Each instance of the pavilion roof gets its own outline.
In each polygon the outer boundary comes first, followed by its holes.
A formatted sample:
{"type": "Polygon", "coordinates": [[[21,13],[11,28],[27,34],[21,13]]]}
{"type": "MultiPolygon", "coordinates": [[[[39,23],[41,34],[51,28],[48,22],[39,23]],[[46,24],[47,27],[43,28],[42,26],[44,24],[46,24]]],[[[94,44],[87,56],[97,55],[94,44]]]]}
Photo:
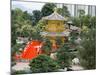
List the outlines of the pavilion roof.
{"type": "Polygon", "coordinates": [[[51,15],[41,18],[44,20],[57,20],[64,21],[68,20],[56,12],[52,13],[51,15]]]}

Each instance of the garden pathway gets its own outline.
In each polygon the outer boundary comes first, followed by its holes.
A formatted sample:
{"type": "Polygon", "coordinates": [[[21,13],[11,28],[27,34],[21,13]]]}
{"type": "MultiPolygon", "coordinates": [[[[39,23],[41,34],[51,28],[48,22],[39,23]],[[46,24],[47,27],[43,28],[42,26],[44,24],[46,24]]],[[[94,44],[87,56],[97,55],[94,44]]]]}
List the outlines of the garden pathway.
{"type": "Polygon", "coordinates": [[[84,69],[82,66],[78,65],[73,65],[72,64],[71,69],[75,71],[81,70],[85,70],[84,69]]]}
{"type": "MultiPolygon", "coordinates": [[[[29,63],[27,62],[17,62],[17,64],[16,65],[12,67],[12,70],[20,71],[21,70],[27,70],[25,71],[30,70],[29,63]]],[[[84,70],[84,68],[82,66],[78,65],[72,65],[70,69],[74,70],[72,71],[84,70]]],[[[59,69],[59,71],[61,71],[65,72],[67,69],[59,69]]]]}
{"type": "Polygon", "coordinates": [[[27,62],[17,62],[15,66],[12,67],[12,70],[20,71],[21,70],[29,70],[30,66],[29,68],[29,63],[27,62]]]}

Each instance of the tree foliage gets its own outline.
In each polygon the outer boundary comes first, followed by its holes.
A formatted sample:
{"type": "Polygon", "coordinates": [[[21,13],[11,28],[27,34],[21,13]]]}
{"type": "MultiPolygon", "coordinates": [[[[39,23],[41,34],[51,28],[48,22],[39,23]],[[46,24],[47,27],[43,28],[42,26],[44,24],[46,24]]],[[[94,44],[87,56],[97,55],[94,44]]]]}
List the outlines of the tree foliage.
{"type": "Polygon", "coordinates": [[[96,25],[96,17],[95,16],[85,15],[85,11],[83,10],[79,10],[79,16],[73,17],[71,19],[73,23],[73,25],[77,26],[81,28],[84,26],[87,26],[89,28],[94,28],[96,25]]]}
{"type": "Polygon", "coordinates": [[[37,10],[34,10],[32,13],[32,22],[33,24],[32,25],[34,26],[38,23],[42,16],[41,11],[37,10]]]}
{"type": "Polygon", "coordinates": [[[39,22],[35,25],[37,26],[34,26],[35,31],[39,31],[40,32],[45,30],[46,23],[47,22],[43,20],[39,20],[39,22]]]}
{"type": "Polygon", "coordinates": [[[52,44],[49,39],[46,39],[45,37],[43,48],[42,46],[42,50],[44,50],[48,55],[52,49],[52,44]]]}
{"type": "Polygon", "coordinates": [[[59,65],[52,59],[48,56],[46,55],[39,55],[39,56],[31,61],[29,65],[32,72],[35,73],[48,72],[53,72],[57,71],[57,70],[59,67],[59,65]]]}
{"type": "Polygon", "coordinates": [[[57,60],[61,68],[68,67],[72,64],[70,64],[71,62],[72,57],[71,59],[72,53],[70,53],[70,48],[66,42],[65,44],[64,44],[58,49],[57,54],[57,60]]]}
{"type": "Polygon", "coordinates": [[[64,4],[62,8],[58,8],[57,11],[58,13],[65,17],[70,17],[70,14],[68,10],[67,6],[64,6],[64,4]]]}
{"type": "Polygon", "coordinates": [[[57,6],[53,3],[47,3],[42,7],[41,14],[42,12],[42,17],[45,16],[47,16],[53,13],[54,12],[54,8],[57,6]]]}
{"type": "Polygon", "coordinates": [[[22,10],[17,8],[17,9],[12,10],[12,16],[11,17],[12,21],[10,22],[12,22],[11,26],[11,30],[12,42],[11,40],[12,45],[15,45],[16,44],[16,40],[18,36],[25,36],[25,37],[30,35],[32,33],[29,33],[34,31],[32,25],[31,26],[32,23],[29,18],[30,17],[27,12],[23,12],[22,10]],[[26,15],[27,15],[27,16],[26,17],[26,15]]]}
{"type": "Polygon", "coordinates": [[[81,61],[81,65],[86,69],[95,69],[96,67],[96,40],[95,36],[96,38],[95,29],[91,29],[87,32],[82,33],[82,38],[81,36],[82,40],[80,47],[81,46],[80,48],[79,46],[79,56],[81,61]]]}

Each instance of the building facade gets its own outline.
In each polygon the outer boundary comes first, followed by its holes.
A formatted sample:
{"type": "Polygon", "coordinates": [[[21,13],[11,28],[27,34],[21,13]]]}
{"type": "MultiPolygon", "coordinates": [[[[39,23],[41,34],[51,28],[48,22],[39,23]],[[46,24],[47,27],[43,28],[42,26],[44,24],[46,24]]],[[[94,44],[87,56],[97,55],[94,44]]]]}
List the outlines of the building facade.
{"type": "Polygon", "coordinates": [[[96,6],[94,5],[85,5],[73,4],[57,4],[57,5],[58,8],[62,8],[63,5],[66,6],[67,6],[69,12],[71,16],[78,16],[79,14],[79,10],[84,10],[85,11],[85,15],[96,16],[96,6]]]}

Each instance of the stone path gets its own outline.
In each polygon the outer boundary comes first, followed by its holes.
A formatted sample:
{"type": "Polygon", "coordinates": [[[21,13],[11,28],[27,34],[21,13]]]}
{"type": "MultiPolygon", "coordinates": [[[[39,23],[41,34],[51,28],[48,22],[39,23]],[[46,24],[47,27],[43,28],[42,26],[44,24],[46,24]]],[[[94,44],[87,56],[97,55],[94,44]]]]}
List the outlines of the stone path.
{"type": "Polygon", "coordinates": [[[17,62],[17,64],[16,65],[12,67],[12,70],[20,71],[21,70],[29,70],[30,69],[29,64],[30,63],[24,62],[17,62]]]}
{"type": "MultiPolygon", "coordinates": [[[[11,68],[13,69],[11,70],[21,71],[19,70],[24,70],[29,71],[30,70],[29,63],[25,62],[17,62],[17,64],[11,68]]],[[[75,70],[73,71],[84,70],[84,68],[79,65],[72,65],[70,69],[75,70]]],[[[67,69],[59,69],[59,71],[65,72],[67,69]]]]}
{"type": "Polygon", "coordinates": [[[72,65],[71,69],[75,71],[81,70],[85,70],[84,69],[82,66],[78,65],[72,65]]]}

